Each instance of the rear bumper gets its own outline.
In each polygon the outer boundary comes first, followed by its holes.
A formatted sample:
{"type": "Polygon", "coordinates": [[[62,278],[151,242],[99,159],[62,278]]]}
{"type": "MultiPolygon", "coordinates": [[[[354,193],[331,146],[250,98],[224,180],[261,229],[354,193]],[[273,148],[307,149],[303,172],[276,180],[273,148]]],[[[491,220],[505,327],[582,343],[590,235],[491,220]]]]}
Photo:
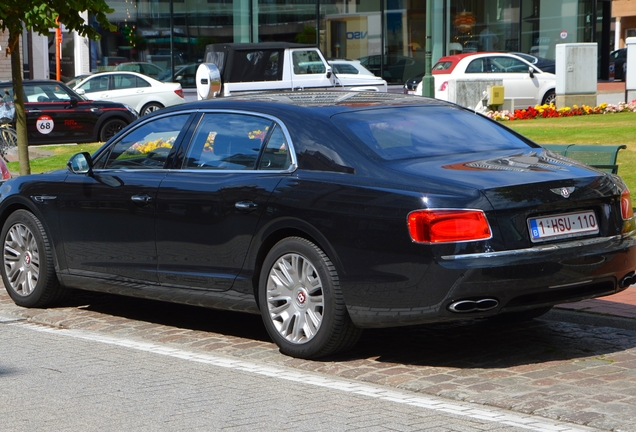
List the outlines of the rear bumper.
{"type": "Polygon", "coordinates": [[[363,296],[359,286],[355,296],[347,296],[347,287],[343,286],[350,316],[358,327],[389,327],[493,316],[499,313],[519,311],[608,295],[621,291],[626,285],[619,282],[633,275],[636,268],[636,237],[630,235],[572,241],[520,250],[462,255],[450,255],[442,257],[433,264],[422,267],[421,277],[416,284],[399,287],[378,284],[366,285],[363,296]],[[496,306],[482,310],[477,309],[466,312],[452,312],[449,307],[459,301],[483,301],[490,306],[496,301],[496,306]]]}

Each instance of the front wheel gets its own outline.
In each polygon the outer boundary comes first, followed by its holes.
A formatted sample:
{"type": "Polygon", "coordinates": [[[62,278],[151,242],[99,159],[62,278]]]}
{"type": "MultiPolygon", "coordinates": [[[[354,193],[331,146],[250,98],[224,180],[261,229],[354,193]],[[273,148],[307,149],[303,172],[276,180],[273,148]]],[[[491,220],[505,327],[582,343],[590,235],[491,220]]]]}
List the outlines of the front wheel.
{"type": "Polygon", "coordinates": [[[556,95],[554,90],[549,90],[545,95],[543,99],[543,105],[547,105],[554,104],[556,105],[556,95]]]}
{"type": "Polygon", "coordinates": [[[100,141],[104,142],[107,141],[126,126],[128,125],[124,120],[118,119],[109,119],[102,125],[99,136],[100,141]]]}
{"type": "Polygon", "coordinates": [[[2,278],[7,291],[17,305],[25,307],[44,307],[60,299],[65,292],[60,286],[55,273],[52,250],[47,234],[38,218],[30,212],[25,210],[18,210],[9,216],[4,225],[1,234],[3,249],[2,278]]]}
{"type": "Polygon", "coordinates": [[[307,359],[323,357],[350,348],[358,341],[362,331],[353,325],[346,309],[335,267],[323,251],[310,241],[296,236],[280,240],[270,251],[264,261],[259,282],[259,301],[261,313],[265,326],[270,336],[279,347],[282,353],[292,356],[307,359]]]}

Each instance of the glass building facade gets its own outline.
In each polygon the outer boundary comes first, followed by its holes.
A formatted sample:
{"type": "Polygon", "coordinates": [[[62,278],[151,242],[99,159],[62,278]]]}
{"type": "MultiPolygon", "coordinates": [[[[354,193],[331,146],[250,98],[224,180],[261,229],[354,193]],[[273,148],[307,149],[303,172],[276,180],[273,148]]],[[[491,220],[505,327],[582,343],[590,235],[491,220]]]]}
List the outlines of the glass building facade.
{"type": "Polygon", "coordinates": [[[599,54],[604,43],[601,22],[612,19],[603,13],[602,0],[431,0],[427,9],[427,0],[125,0],[107,2],[116,11],[109,18],[116,31],[99,30],[102,36],[100,41],[90,43],[91,72],[110,70],[123,62],[152,63],[170,74],[181,68],[198,64],[202,60],[206,45],[211,43],[283,41],[318,45],[327,58],[359,59],[366,67],[394,85],[425,71],[426,13],[431,13],[432,60],[454,53],[478,51],[505,51],[529,53],[554,60],[556,43],[599,42],[599,54]]]}

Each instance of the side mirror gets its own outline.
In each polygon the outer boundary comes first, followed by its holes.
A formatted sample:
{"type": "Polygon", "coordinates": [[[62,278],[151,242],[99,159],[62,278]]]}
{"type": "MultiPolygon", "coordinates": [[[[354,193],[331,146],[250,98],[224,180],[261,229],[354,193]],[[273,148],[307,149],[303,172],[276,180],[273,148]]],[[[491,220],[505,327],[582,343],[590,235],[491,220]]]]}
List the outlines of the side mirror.
{"type": "Polygon", "coordinates": [[[93,163],[91,155],[87,152],[82,152],[75,155],[71,157],[67,163],[67,166],[70,171],[75,174],[88,174],[92,173],[93,163]]]}
{"type": "Polygon", "coordinates": [[[529,68],[529,74],[530,78],[534,78],[534,72],[535,72],[533,67],[531,65],[529,68]]]}

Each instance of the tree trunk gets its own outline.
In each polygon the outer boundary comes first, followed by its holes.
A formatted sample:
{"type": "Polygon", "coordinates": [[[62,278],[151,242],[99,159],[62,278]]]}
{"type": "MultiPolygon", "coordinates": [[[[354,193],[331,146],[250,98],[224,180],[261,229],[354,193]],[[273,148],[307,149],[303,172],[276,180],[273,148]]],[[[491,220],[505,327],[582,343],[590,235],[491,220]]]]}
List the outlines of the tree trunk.
{"type": "Polygon", "coordinates": [[[9,37],[9,46],[11,58],[12,76],[14,95],[14,101],[16,120],[16,128],[18,143],[19,171],[20,175],[26,175],[31,173],[28,148],[26,119],[24,105],[24,93],[22,81],[22,69],[19,42],[21,33],[11,31],[9,37]]]}

